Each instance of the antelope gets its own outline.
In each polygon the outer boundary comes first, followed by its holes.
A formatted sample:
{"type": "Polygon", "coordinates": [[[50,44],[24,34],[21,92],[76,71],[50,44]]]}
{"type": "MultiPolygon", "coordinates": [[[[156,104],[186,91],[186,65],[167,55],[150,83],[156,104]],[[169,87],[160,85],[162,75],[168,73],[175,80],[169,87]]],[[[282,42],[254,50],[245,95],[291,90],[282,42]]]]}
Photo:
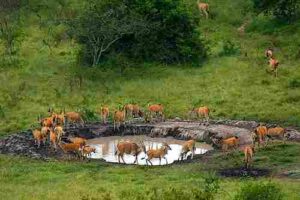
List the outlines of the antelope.
{"type": "Polygon", "coordinates": [[[44,146],[46,141],[46,137],[45,135],[40,132],[42,131],[35,129],[37,130],[33,130],[32,132],[35,144],[36,145],[37,145],[39,149],[41,142],[43,142],[44,146]]]}
{"type": "Polygon", "coordinates": [[[62,127],[65,123],[65,116],[63,112],[61,110],[60,114],[52,114],[52,115],[54,119],[54,121],[56,125],[61,125],[62,127]]]}
{"type": "Polygon", "coordinates": [[[118,130],[122,123],[125,125],[125,119],[126,113],[127,112],[123,111],[117,110],[119,111],[115,111],[113,119],[114,125],[114,131],[117,123],[117,128],[118,130]]]}
{"type": "Polygon", "coordinates": [[[245,33],[246,26],[247,26],[249,22],[247,21],[243,23],[237,30],[240,36],[243,36],[245,33]]]}
{"type": "Polygon", "coordinates": [[[130,142],[126,141],[127,142],[119,142],[117,145],[117,149],[114,154],[118,156],[118,161],[120,164],[120,158],[122,159],[123,163],[125,163],[124,158],[124,154],[130,154],[134,156],[135,156],[135,161],[133,162],[138,164],[138,160],[137,158],[139,154],[143,151],[141,147],[135,143],[130,142]]]}
{"type": "Polygon", "coordinates": [[[47,138],[48,132],[50,132],[50,128],[46,126],[45,126],[41,128],[41,135],[42,133],[44,137],[47,138]]]}
{"type": "Polygon", "coordinates": [[[190,112],[191,114],[195,113],[199,119],[199,117],[204,117],[205,121],[208,122],[209,122],[209,117],[210,111],[208,107],[206,106],[203,107],[195,108],[190,112]]]}
{"type": "Polygon", "coordinates": [[[143,113],[140,109],[140,107],[136,104],[128,104],[124,106],[123,109],[125,110],[126,114],[126,116],[131,115],[129,116],[136,117],[143,117],[143,113]]]}
{"type": "Polygon", "coordinates": [[[57,136],[57,140],[60,141],[62,137],[65,133],[63,130],[63,127],[61,126],[56,126],[54,129],[54,131],[57,136]]]}
{"type": "Polygon", "coordinates": [[[209,16],[209,4],[207,3],[201,3],[200,0],[198,0],[197,3],[199,11],[203,13],[205,16],[207,20],[209,16]]]}
{"type": "Polygon", "coordinates": [[[41,119],[38,117],[38,119],[40,123],[41,126],[45,127],[49,127],[49,128],[53,126],[54,124],[54,120],[53,116],[49,116],[51,117],[48,117],[41,119]]]}
{"type": "Polygon", "coordinates": [[[104,124],[108,123],[107,122],[107,118],[109,117],[109,108],[105,106],[103,107],[101,107],[101,117],[102,119],[104,124]]]}
{"type": "Polygon", "coordinates": [[[222,146],[222,150],[225,151],[229,150],[228,149],[228,147],[230,147],[237,148],[239,143],[239,140],[237,136],[233,136],[235,137],[226,138],[228,139],[223,139],[221,142],[222,146]]]}
{"type": "Polygon", "coordinates": [[[278,73],[279,61],[277,60],[273,57],[272,56],[269,60],[269,62],[268,62],[271,69],[271,72],[273,72],[275,77],[278,77],[278,73]]]}
{"type": "Polygon", "coordinates": [[[154,104],[149,106],[148,105],[148,109],[150,113],[150,116],[152,119],[153,115],[154,113],[155,115],[156,116],[161,115],[159,116],[163,117],[163,112],[164,108],[162,104],[154,104]]]}
{"type": "MultiPolygon", "coordinates": [[[[149,149],[147,152],[145,147],[143,144],[143,149],[147,156],[146,161],[147,165],[148,163],[148,162],[152,165],[153,165],[151,161],[154,158],[159,158],[159,163],[161,166],[161,159],[163,158],[165,159],[167,164],[168,164],[167,160],[165,156],[168,152],[170,150],[172,150],[170,146],[166,143],[164,142],[160,148],[158,149],[149,149]]],[[[145,159],[144,157],[143,159],[145,159]]]]}
{"type": "Polygon", "coordinates": [[[80,146],[85,146],[86,144],[86,139],[80,137],[76,137],[74,138],[69,138],[72,143],[82,145],[80,146]]]}
{"type": "Polygon", "coordinates": [[[272,139],[275,138],[284,139],[285,131],[285,129],[281,127],[277,127],[273,128],[269,128],[267,133],[267,137],[272,139]]]}
{"type": "Polygon", "coordinates": [[[267,136],[267,131],[268,131],[266,126],[263,126],[261,125],[257,127],[254,131],[255,135],[254,136],[254,144],[256,139],[258,143],[258,145],[259,147],[261,143],[262,144],[265,140],[266,134],[267,136]]]}
{"type": "Polygon", "coordinates": [[[79,152],[82,151],[83,145],[79,144],[71,143],[65,143],[65,144],[60,142],[58,143],[60,147],[63,151],[65,153],[74,153],[78,155],[80,158],[80,156],[79,152]]]}
{"type": "Polygon", "coordinates": [[[84,146],[82,149],[82,155],[86,157],[89,156],[91,156],[91,153],[96,153],[96,148],[89,146],[84,146]]]}
{"type": "MultiPolygon", "coordinates": [[[[183,157],[187,155],[188,152],[191,152],[192,154],[191,158],[192,160],[195,152],[196,147],[195,149],[195,140],[190,140],[188,141],[187,141],[183,144],[182,149],[180,155],[182,161],[183,159],[183,157]]],[[[179,158],[178,159],[179,161],[179,158]]]]}
{"type": "Polygon", "coordinates": [[[58,138],[55,132],[53,131],[55,130],[50,130],[50,145],[55,149],[57,149],[57,144],[58,138]]]}
{"type": "Polygon", "coordinates": [[[78,112],[68,112],[64,114],[65,117],[68,122],[76,123],[80,123],[82,126],[84,123],[84,122],[81,116],[78,112]]]}
{"type": "Polygon", "coordinates": [[[254,151],[255,153],[254,147],[247,145],[249,146],[245,146],[243,150],[244,152],[244,159],[245,165],[247,169],[251,166],[250,165],[252,162],[254,151]]]}
{"type": "Polygon", "coordinates": [[[265,50],[265,57],[268,58],[272,58],[273,56],[273,49],[269,47],[269,48],[265,50]]]}

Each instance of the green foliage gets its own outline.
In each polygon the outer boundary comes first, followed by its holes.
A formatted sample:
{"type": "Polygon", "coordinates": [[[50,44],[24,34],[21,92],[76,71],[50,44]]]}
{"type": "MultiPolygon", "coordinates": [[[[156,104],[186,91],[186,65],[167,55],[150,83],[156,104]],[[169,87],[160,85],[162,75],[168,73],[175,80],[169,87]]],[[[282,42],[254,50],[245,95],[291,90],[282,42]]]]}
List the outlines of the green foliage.
{"type": "Polygon", "coordinates": [[[291,79],[289,82],[288,87],[293,89],[300,88],[300,78],[293,78],[295,79],[291,79]]]}
{"type": "Polygon", "coordinates": [[[234,43],[230,40],[227,40],[223,42],[222,50],[219,55],[222,56],[226,56],[235,55],[239,53],[240,52],[240,48],[234,43]]]}
{"type": "Polygon", "coordinates": [[[270,13],[275,16],[278,20],[280,20],[284,22],[288,21],[289,22],[293,21],[298,18],[299,12],[299,0],[252,0],[254,4],[254,8],[259,12],[270,13]]]}
{"type": "Polygon", "coordinates": [[[280,188],[276,184],[269,182],[252,182],[245,184],[241,189],[239,193],[236,195],[234,199],[237,200],[254,200],[252,199],[259,200],[279,200],[283,199],[283,194],[280,188]]]}
{"type": "Polygon", "coordinates": [[[89,64],[97,66],[103,57],[112,58],[117,53],[121,53],[132,59],[167,62],[168,63],[179,62],[198,61],[206,55],[206,50],[202,42],[199,38],[199,33],[196,28],[199,19],[189,10],[187,5],[178,0],[173,1],[163,0],[165,1],[151,0],[142,3],[139,1],[104,1],[95,0],[89,2],[84,11],[73,23],[73,31],[78,41],[82,46],[81,57],[89,64]]]}

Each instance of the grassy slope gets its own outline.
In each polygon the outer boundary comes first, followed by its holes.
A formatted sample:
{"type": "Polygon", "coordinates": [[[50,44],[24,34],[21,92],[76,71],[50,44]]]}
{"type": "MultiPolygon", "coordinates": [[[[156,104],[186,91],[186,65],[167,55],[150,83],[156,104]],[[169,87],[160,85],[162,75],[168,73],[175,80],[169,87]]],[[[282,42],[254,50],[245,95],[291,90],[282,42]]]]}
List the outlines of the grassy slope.
{"type": "MultiPolygon", "coordinates": [[[[147,191],[153,188],[168,189],[172,186],[177,186],[183,188],[187,186],[196,186],[203,187],[203,177],[208,170],[216,170],[223,167],[233,167],[240,164],[243,158],[241,153],[235,153],[225,159],[221,154],[217,154],[207,163],[202,162],[182,165],[176,165],[168,167],[156,167],[150,168],[146,167],[124,166],[109,165],[104,163],[50,162],[45,162],[35,161],[24,158],[15,158],[4,156],[0,156],[0,195],[5,199],[101,199],[109,194],[112,199],[118,198],[122,199],[134,199],[138,193],[147,191]]],[[[255,159],[255,166],[272,168],[275,171],[282,171],[297,170],[295,163],[300,163],[299,151],[300,145],[290,144],[285,146],[280,145],[273,146],[258,152],[255,159]],[[270,151],[278,156],[274,159],[274,156],[270,155],[270,151]],[[283,149],[285,153],[281,153],[283,149]]],[[[219,191],[217,199],[232,199],[241,185],[249,181],[266,181],[270,180],[269,178],[251,179],[247,178],[239,179],[231,179],[221,179],[221,191],[219,191]]],[[[285,199],[296,199],[300,196],[299,191],[300,184],[299,180],[273,178],[272,180],[280,186],[285,194],[285,199]]]]}
{"type": "MultiPolygon", "coordinates": [[[[228,1],[228,5],[216,0],[211,2],[213,20],[203,20],[200,24],[204,39],[209,42],[211,49],[211,57],[201,66],[164,66],[157,64],[136,64],[127,68],[122,76],[118,66],[108,67],[100,69],[91,69],[74,66],[78,47],[74,41],[63,40],[53,47],[52,53],[42,42],[43,39],[52,41],[46,27],[39,28],[36,17],[32,15],[24,17],[23,24],[24,36],[20,48],[22,61],[20,66],[2,68],[0,82],[0,96],[1,110],[0,133],[6,133],[26,128],[34,123],[38,114],[44,114],[49,106],[59,109],[65,107],[69,110],[74,110],[81,108],[96,110],[105,103],[115,109],[124,103],[135,102],[145,107],[150,103],[164,103],[168,117],[185,117],[188,110],[194,106],[207,105],[215,110],[211,115],[216,118],[253,119],[267,121],[275,121],[299,126],[300,120],[300,89],[290,87],[291,80],[300,79],[300,71],[297,64],[296,56],[296,50],[300,42],[297,36],[300,31],[299,24],[287,26],[273,24],[264,17],[252,17],[250,12],[249,17],[243,14],[249,6],[247,1],[228,1]],[[279,73],[279,78],[276,79],[265,73],[266,61],[263,57],[264,49],[272,43],[277,45],[276,54],[282,64],[279,73]],[[223,43],[228,40],[232,41],[236,47],[240,47],[241,54],[229,56],[221,56],[223,43]],[[238,36],[236,29],[247,18],[252,18],[253,22],[249,27],[249,32],[243,37],[238,36]],[[75,75],[82,74],[83,78],[83,85],[80,89],[75,75]],[[72,92],[70,86],[71,82],[74,86],[72,92]],[[243,56],[246,51],[249,57],[243,56]],[[269,29],[261,29],[265,26],[269,29]],[[274,34],[269,33],[275,30],[274,34]]],[[[60,25],[53,28],[58,33],[65,29],[60,25]]]]}

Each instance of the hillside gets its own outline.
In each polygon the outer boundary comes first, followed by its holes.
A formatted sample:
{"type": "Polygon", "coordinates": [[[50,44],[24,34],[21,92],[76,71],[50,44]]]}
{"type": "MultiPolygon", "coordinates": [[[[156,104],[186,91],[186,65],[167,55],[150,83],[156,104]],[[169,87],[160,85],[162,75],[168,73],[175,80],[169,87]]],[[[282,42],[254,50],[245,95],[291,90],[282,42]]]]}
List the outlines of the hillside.
{"type": "MultiPolygon", "coordinates": [[[[21,39],[18,44],[19,50],[17,60],[8,64],[5,59],[1,59],[0,98],[0,133],[5,134],[22,129],[26,129],[36,122],[38,115],[45,115],[48,107],[52,107],[59,111],[64,108],[68,110],[80,110],[89,113],[88,119],[95,120],[94,113],[104,104],[115,109],[126,103],[134,102],[139,104],[145,109],[149,103],[161,103],[165,105],[166,115],[171,118],[176,117],[187,118],[187,112],[194,106],[206,105],[213,109],[212,118],[249,119],[270,122],[276,122],[286,125],[300,126],[300,71],[299,67],[300,51],[300,23],[286,24],[280,24],[263,15],[256,15],[252,10],[251,1],[238,0],[234,1],[212,0],[210,4],[212,18],[207,20],[202,17],[199,27],[203,38],[210,49],[208,58],[200,65],[165,65],[154,63],[128,63],[122,71],[118,64],[112,62],[108,65],[99,67],[88,67],[76,65],[76,56],[79,48],[78,44],[67,36],[67,26],[61,23],[51,23],[53,13],[61,13],[62,7],[51,8],[51,12],[46,9],[39,11],[40,18],[33,12],[20,12],[21,39]],[[267,61],[264,57],[264,50],[270,46],[274,48],[276,56],[280,62],[279,77],[275,78],[266,72],[267,66],[267,61]],[[249,21],[244,35],[240,35],[237,30],[245,21],[249,21]]],[[[64,16],[71,11],[80,8],[80,3],[74,0],[63,6],[66,10],[64,16]]],[[[4,44],[0,42],[0,52],[4,52],[4,44]]]]}

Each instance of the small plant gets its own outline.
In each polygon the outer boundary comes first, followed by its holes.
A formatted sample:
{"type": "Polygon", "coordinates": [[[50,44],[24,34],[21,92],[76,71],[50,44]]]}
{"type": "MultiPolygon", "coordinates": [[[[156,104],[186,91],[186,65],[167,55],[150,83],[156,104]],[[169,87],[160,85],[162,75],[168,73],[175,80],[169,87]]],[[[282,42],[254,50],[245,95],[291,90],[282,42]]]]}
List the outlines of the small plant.
{"type": "Polygon", "coordinates": [[[234,199],[237,200],[279,200],[283,199],[283,194],[280,188],[275,184],[271,182],[265,182],[267,183],[261,182],[252,182],[244,185],[239,192],[235,197],[234,199]]]}
{"type": "Polygon", "coordinates": [[[300,78],[296,79],[298,78],[295,78],[291,80],[290,79],[288,87],[293,89],[298,88],[300,87],[300,78]]]}
{"type": "Polygon", "coordinates": [[[230,40],[227,40],[223,42],[223,45],[222,50],[219,55],[222,56],[226,56],[235,55],[239,53],[240,53],[240,47],[239,47],[234,43],[230,40]]]}

